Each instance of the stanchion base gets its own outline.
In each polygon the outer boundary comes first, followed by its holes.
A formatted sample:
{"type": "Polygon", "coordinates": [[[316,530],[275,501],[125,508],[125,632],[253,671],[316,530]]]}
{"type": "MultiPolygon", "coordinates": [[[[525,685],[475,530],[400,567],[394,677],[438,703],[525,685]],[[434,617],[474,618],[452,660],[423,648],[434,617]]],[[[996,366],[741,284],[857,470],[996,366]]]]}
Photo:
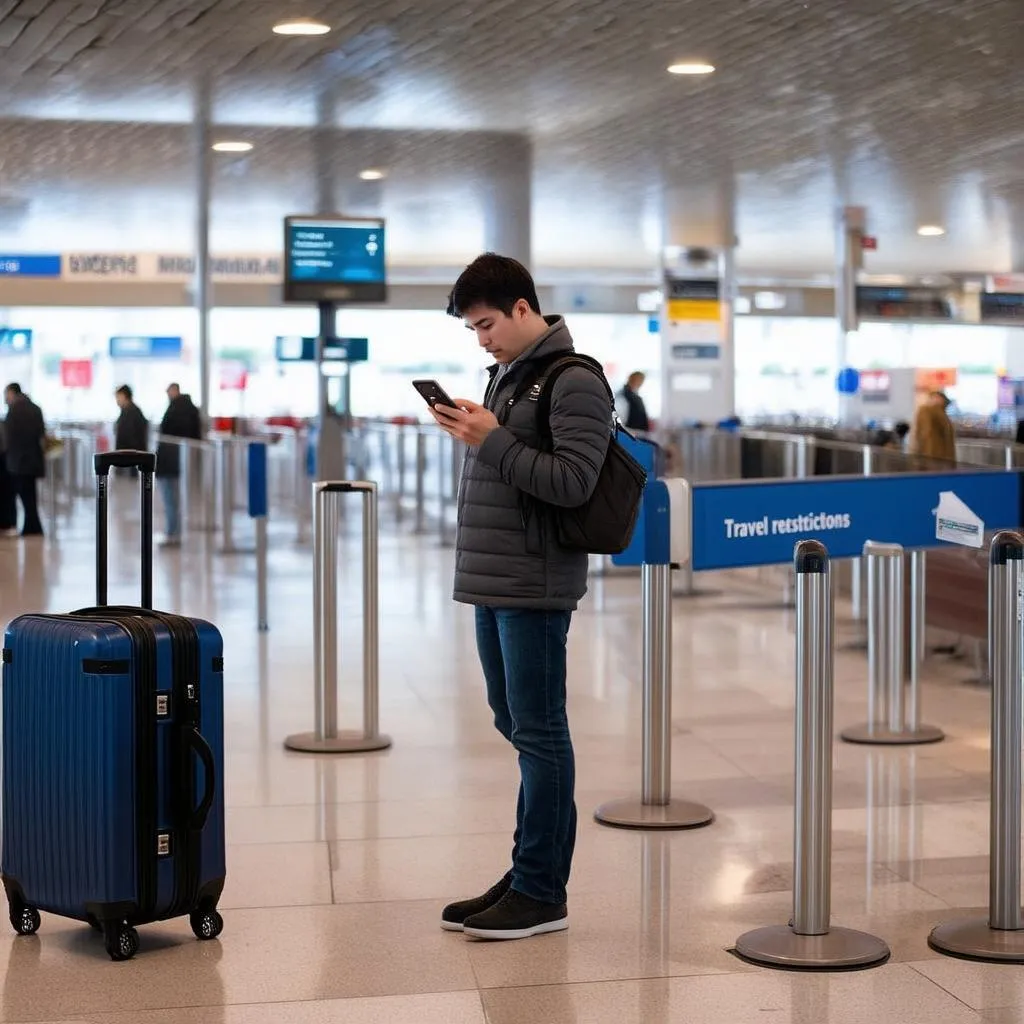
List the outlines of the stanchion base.
{"type": "Polygon", "coordinates": [[[645,830],[677,830],[699,828],[711,824],[714,820],[714,813],[708,808],[700,804],[678,800],[671,800],[666,805],[646,805],[638,798],[628,798],[609,802],[599,807],[594,813],[594,820],[601,824],[618,828],[645,830]]]}
{"type": "Polygon", "coordinates": [[[935,743],[943,740],[946,736],[940,728],[928,725],[921,725],[914,731],[893,732],[880,724],[867,723],[844,729],[840,735],[843,740],[850,743],[868,745],[917,745],[935,743]]]}
{"type": "Polygon", "coordinates": [[[796,934],[789,926],[782,925],[757,929],[746,933],[737,940],[735,952],[741,959],[763,966],[787,969],[820,970],[850,969],[881,965],[890,958],[890,949],[883,940],[867,933],[844,928],[833,928],[825,935],[809,936],[796,934]]]}
{"type": "Polygon", "coordinates": [[[848,651],[852,652],[855,651],[859,652],[868,650],[868,643],[866,638],[860,638],[837,645],[837,650],[848,651]]]}
{"type": "Polygon", "coordinates": [[[697,587],[692,587],[689,589],[672,589],[672,596],[674,600],[679,600],[718,597],[722,595],[722,591],[713,589],[697,587]]]}
{"type": "Polygon", "coordinates": [[[1005,931],[991,928],[986,917],[954,921],[939,925],[933,929],[928,940],[929,946],[939,952],[965,959],[991,962],[1014,963],[1024,963],[1024,930],[1005,931]]]}
{"type": "Polygon", "coordinates": [[[361,732],[351,731],[343,731],[336,737],[319,740],[314,732],[294,734],[287,737],[284,744],[287,749],[300,752],[323,754],[342,753],[354,753],[380,750],[389,748],[392,744],[391,738],[382,734],[372,737],[366,737],[361,732]]]}

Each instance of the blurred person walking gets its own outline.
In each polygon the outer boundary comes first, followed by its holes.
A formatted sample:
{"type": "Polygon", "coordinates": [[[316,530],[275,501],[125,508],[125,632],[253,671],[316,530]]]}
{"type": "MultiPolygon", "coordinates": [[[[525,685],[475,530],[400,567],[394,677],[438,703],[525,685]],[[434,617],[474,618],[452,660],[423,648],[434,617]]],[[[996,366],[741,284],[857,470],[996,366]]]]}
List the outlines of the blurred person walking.
{"type": "Polygon", "coordinates": [[[616,400],[616,411],[623,426],[628,430],[647,434],[650,430],[650,422],[644,401],[639,393],[646,380],[645,374],[639,371],[631,373],[626,383],[616,400]]]}
{"type": "Polygon", "coordinates": [[[912,433],[912,452],[926,459],[956,465],[956,447],[955,430],[947,412],[950,400],[943,392],[936,391],[930,393],[916,411],[912,433]]]}
{"type": "Polygon", "coordinates": [[[188,394],[183,394],[177,383],[173,383],[166,389],[169,403],[160,426],[160,439],[157,450],[156,475],[165,509],[166,533],[161,546],[176,547],[181,545],[180,508],[181,445],[165,438],[177,438],[197,440],[201,438],[201,419],[199,411],[188,394]]]}
{"type": "Polygon", "coordinates": [[[18,383],[11,383],[5,388],[4,397],[8,410],[4,426],[4,456],[8,477],[14,493],[21,502],[23,514],[22,537],[43,536],[43,529],[38,510],[37,480],[45,476],[45,425],[42,411],[22,390],[18,383]]]}

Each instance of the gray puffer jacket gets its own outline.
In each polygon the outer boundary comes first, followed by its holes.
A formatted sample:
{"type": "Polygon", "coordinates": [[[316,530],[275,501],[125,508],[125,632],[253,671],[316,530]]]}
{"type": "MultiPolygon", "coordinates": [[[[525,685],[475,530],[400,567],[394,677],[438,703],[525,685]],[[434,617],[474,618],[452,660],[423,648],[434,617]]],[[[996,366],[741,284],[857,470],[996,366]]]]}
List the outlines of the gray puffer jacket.
{"type": "Polygon", "coordinates": [[[588,553],[561,548],[548,506],[579,507],[593,494],[612,434],[613,412],[603,380],[590,370],[574,366],[558,376],[552,393],[550,423],[553,451],[545,453],[537,421],[537,401],[531,390],[509,407],[518,385],[531,373],[531,364],[554,353],[573,353],[572,339],[562,317],[548,317],[549,331],[493,383],[498,367],[492,368],[492,383],[485,401],[502,425],[477,449],[469,449],[463,468],[458,507],[458,528],[454,598],[459,602],[505,608],[573,610],[586,592],[588,553]]]}

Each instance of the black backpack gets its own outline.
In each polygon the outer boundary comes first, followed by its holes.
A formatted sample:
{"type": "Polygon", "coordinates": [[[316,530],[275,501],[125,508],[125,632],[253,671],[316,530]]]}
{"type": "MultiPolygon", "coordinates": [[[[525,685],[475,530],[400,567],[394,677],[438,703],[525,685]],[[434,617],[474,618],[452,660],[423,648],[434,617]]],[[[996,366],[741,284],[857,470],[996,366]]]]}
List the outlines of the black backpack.
{"type": "Polygon", "coordinates": [[[537,426],[547,452],[554,447],[549,423],[552,392],[557,378],[569,368],[581,366],[596,374],[604,385],[607,392],[614,430],[594,491],[586,503],[574,509],[544,505],[556,523],[558,541],[563,547],[595,554],[619,554],[627,547],[632,537],[639,514],[647,473],[618,441],[619,432],[628,433],[620,424],[614,410],[615,400],[600,363],[591,357],[579,354],[551,356],[521,383],[509,405],[513,404],[528,391],[537,390],[537,426]]]}

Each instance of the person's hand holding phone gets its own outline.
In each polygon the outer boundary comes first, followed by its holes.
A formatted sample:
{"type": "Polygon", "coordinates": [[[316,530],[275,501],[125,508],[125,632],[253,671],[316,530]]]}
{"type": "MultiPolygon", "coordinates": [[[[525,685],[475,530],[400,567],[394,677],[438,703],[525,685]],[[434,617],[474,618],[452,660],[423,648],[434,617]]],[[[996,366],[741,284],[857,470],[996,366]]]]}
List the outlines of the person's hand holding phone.
{"type": "Polygon", "coordinates": [[[479,446],[499,424],[494,414],[484,406],[466,399],[454,398],[455,407],[438,404],[430,406],[431,413],[438,424],[453,437],[471,446],[479,446]]]}

